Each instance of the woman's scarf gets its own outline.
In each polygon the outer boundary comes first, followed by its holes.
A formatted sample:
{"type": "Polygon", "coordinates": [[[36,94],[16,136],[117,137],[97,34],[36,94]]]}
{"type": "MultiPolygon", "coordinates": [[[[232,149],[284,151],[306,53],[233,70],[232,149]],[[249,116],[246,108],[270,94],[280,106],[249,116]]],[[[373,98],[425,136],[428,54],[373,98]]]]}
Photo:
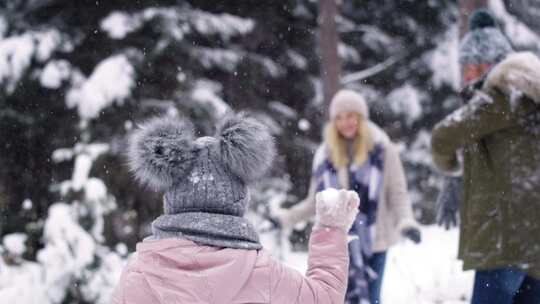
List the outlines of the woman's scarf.
{"type": "MultiPolygon", "coordinates": [[[[368,279],[376,279],[376,274],[365,262],[373,253],[372,249],[375,232],[375,225],[380,189],[382,184],[383,170],[383,155],[384,150],[382,145],[376,144],[373,149],[369,152],[366,161],[361,165],[354,164],[348,165],[348,189],[356,191],[360,198],[360,202],[359,213],[348,235],[356,237],[349,244],[350,261],[349,276],[349,285],[347,289],[346,303],[369,303],[368,279]]],[[[331,188],[342,188],[338,180],[337,170],[329,159],[327,149],[326,156],[321,158],[320,163],[314,164],[313,176],[316,183],[316,192],[331,188]]]]}

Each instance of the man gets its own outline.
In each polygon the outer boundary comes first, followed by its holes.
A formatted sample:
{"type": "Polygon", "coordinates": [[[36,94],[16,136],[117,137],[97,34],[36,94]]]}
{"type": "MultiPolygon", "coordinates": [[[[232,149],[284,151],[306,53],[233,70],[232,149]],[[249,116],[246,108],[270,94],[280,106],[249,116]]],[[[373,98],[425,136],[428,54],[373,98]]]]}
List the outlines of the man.
{"type": "Polygon", "coordinates": [[[464,38],[460,46],[460,62],[466,87],[463,91],[464,105],[435,126],[432,135],[432,150],[434,163],[442,170],[449,173],[460,171],[458,149],[463,152],[463,189],[460,210],[460,232],[459,257],[464,261],[464,269],[476,269],[472,304],[483,304],[540,303],[540,59],[531,53],[513,53],[510,44],[498,29],[494,20],[488,12],[481,10],[475,12],[470,19],[470,31],[464,38]]]}

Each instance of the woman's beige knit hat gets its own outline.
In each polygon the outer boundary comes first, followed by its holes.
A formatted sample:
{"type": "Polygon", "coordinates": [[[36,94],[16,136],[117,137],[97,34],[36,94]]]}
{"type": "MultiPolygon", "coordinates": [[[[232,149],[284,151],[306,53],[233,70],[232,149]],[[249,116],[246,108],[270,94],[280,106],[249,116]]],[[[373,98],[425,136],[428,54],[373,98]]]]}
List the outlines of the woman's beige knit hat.
{"type": "Polygon", "coordinates": [[[339,113],[346,112],[355,112],[360,114],[363,118],[368,119],[369,117],[369,110],[366,102],[363,96],[356,92],[351,90],[339,90],[334,96],[331,102],[329,112],[331,120],[334,120],[339,113]]]}

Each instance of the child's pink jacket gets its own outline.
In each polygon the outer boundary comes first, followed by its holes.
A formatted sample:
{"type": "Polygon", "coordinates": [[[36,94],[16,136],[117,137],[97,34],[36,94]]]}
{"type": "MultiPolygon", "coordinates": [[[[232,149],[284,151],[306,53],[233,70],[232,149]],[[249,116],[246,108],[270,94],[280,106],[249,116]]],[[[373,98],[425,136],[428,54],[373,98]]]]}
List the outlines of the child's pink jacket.
{"type": "Polygon", "coordinates": [[[348,263],[347,237],[344,232],[334,228],[322,228],[312,232],[309,247],[308,269],[305,276],[275,260],[263,251],[220,248],[200,245],[184,239],[169,239],[145,241],[137,245],[137,251],[129,261],[114,292],[112,304],[175,304],[179,303],[192,304],[206,303],[219,304],[242,303],[273,303],[294,304],[329,303],[343,304],[347,285],[348,263]]]}

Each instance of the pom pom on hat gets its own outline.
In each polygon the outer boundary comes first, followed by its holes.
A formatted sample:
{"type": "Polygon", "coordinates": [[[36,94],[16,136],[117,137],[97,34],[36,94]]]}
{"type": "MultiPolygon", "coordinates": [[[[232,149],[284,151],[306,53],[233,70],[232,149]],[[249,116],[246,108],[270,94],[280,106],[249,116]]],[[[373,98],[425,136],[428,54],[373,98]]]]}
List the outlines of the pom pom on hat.
{"type": "Polygon", "coordinates": [[[220,152],[223,163],[235,174],[247,183],[259,178],[269,169],[276,153],[274,140],[266,126],[258,122],[253,118],[246,117],[245,113],[234,115],[229,115],[218,128],[218,133],[216,137],[219,139],[220,152]]]}
{"type": "Polygon", "coordinates": [[[170,187],[177,178],[186,175],[193,165],[193,161],[196,157],[196,149],[194,143],[194,130],[192,124],[188,121],[180,120],[167,117],[156,117],[142,124],[132,135],[129,141],[129,146],[127,154],[130,168],[134,173],[135,177],[140,183],[148,185],[157,190],[164,190],[170,187]]]}
{"type": "Polygon", "coordinates": [[[479,9],[475,11],[474,11],[472,15],[470,16],[469,21],[469,30],[474,30],[484,28],[493,27],[493,28],[497,27],[496,21],[495,20],[491,13],[484,9],[479,9]]]}

